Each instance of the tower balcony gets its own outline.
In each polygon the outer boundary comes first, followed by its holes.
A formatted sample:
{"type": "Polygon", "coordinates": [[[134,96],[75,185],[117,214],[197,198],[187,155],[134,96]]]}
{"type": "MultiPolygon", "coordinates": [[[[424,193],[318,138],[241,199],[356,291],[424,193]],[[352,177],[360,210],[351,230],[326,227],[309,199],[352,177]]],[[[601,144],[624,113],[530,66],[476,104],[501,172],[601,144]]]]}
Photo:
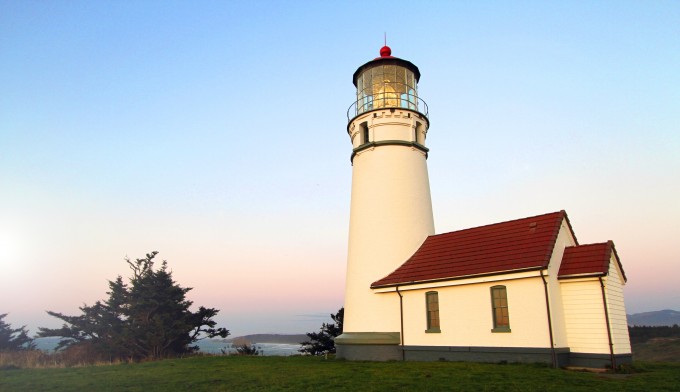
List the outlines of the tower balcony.
{"type": "Polygon", "coordinates": [[[414,94],[410,94],[404,93],[400,94],[387,92],[374,95],[363,96],[352,104],[348,109],[347,113],[348,123],[350,123],[358,116],[371,111],[388,108],[407,109],[416,112],[420,114],[429,120],[428,113],[428,107],[425,101],[414,94]]]}

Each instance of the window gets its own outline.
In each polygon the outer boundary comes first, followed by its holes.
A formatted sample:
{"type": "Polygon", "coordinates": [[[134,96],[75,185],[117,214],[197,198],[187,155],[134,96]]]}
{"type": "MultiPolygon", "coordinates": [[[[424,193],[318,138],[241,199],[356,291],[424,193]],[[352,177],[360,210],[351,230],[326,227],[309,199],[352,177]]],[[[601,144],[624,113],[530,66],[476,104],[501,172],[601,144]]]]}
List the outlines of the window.
{"type": "Polygon", "coordinates": [[[425,139],[424,127],[423,124],[417,121],[416,123],[415,134],[415,142],[419,144],[424,145],[425,139]]]}
{"type": "Polygon", "coordinates": [[[426,302],[427,324],[427,328],[426,333],[439,333],[440,331],[439,309],[438,300],[438,292],[426,292],[426,302]]]}
{"type": "Polygon", "coordinates": [[[491,288],[491,294],[493,317],[493,327],[492,332],[510,332],[509,317],[507,294],[506,287],[504,286],[495,286],[491,288]]]}
{"type": "Polygon", "coordinates": [[[360,144],[365,144],[369,142],[369,136],[368,123],[363,121],[360,125],[360,144]]]}

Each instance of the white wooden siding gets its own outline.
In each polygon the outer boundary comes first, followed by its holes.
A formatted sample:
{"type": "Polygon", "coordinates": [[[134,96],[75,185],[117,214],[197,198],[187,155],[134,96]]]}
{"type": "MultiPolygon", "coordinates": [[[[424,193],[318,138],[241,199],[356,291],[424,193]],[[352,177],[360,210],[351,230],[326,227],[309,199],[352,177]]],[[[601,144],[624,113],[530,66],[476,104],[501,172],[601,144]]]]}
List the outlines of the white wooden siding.
{"type": "Polygon", "coordinates": [[[577,245],[566,221],[563,219],[549,263],[547,273],[548,289],[550,305],[554,344],[555,348],[568,347],[568,342],[566,327],[565,314],[558,274],[565,247],[577,245]]]}
{"type": "Polygon", "coordinates": [[[605,291],[607,300],[607,304],[610,318],[610,324],[615,354],[626,354],[631,353],[631,349],[628,330],[623,292],[623,280],[618,268],[618,264],[613,253],[610,262],[609,272],[608,276],[605,280],[605,291]]]}
{"type": "Polygon", "coordinates": [[[565,280],[561,281],[562,302],[564,311],[568,344],[571,352],[607,354],[610,352],[601,288],[598,278],[592,278],[583,280],[565,280]]]}

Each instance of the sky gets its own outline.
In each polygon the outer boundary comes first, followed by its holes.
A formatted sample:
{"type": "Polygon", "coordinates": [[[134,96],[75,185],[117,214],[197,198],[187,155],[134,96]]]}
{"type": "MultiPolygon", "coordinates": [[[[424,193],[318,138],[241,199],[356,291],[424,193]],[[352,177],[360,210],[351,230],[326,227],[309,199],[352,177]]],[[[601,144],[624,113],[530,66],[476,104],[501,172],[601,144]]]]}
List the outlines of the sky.
{"type": "Polygon", "coordinates": [[[351,170],[346,111],[356,98],[351,76],[358,67],[377,56],[386,36],[393,55],[413,62],[421,69],[419,96],[429,104],[428,163],[436,232],[440,233],[566,209],[580,244],[613,240],[628,278],[624,294],[628,313],[680,308],[680,242],[680,4],[676,1],[432,1],[415,3],[400,1],[242,1],[0,1],[0,313],[10,313],[4,321],[31,329],[61,326],[46,310],[76,315],[80,306],[106,298],[107,281],[131,274],[124,260],[158,250],[180,285],[193,288],[188,297],[197,305],[221,309],[215,320],[236,335],[255,333],[301,333],[314,331],[343,305],[350,200],[351,170]]]}

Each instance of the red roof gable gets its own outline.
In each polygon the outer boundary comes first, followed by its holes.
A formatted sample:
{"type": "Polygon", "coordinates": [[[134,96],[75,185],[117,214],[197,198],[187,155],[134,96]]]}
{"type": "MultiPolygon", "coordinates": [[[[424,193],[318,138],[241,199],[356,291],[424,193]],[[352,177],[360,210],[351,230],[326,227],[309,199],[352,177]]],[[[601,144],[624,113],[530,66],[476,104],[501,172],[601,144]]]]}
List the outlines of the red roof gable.
{"type": "Polygon", "coordinates": [[[429,281],[446,280],[479,275],[495,274],[505,272],[546,268],[549,262],[562,221],[568,220],[565,210],[547,214],[436,235],[429,236],[415,253],[403,264],[393,272],[372,284],[372,288],[429,281]]]}
{"type": "Polygon", "coordinates": [[[613,253],[623,276],[624,282],[626,279],[625,274],[618,258],[612,240],[605,243],[592,244],[567,247],[564,252],[558,275],[558,279],[572,278],[588,276],[604,276],[608,274],[612,253],[613,253]]]}

